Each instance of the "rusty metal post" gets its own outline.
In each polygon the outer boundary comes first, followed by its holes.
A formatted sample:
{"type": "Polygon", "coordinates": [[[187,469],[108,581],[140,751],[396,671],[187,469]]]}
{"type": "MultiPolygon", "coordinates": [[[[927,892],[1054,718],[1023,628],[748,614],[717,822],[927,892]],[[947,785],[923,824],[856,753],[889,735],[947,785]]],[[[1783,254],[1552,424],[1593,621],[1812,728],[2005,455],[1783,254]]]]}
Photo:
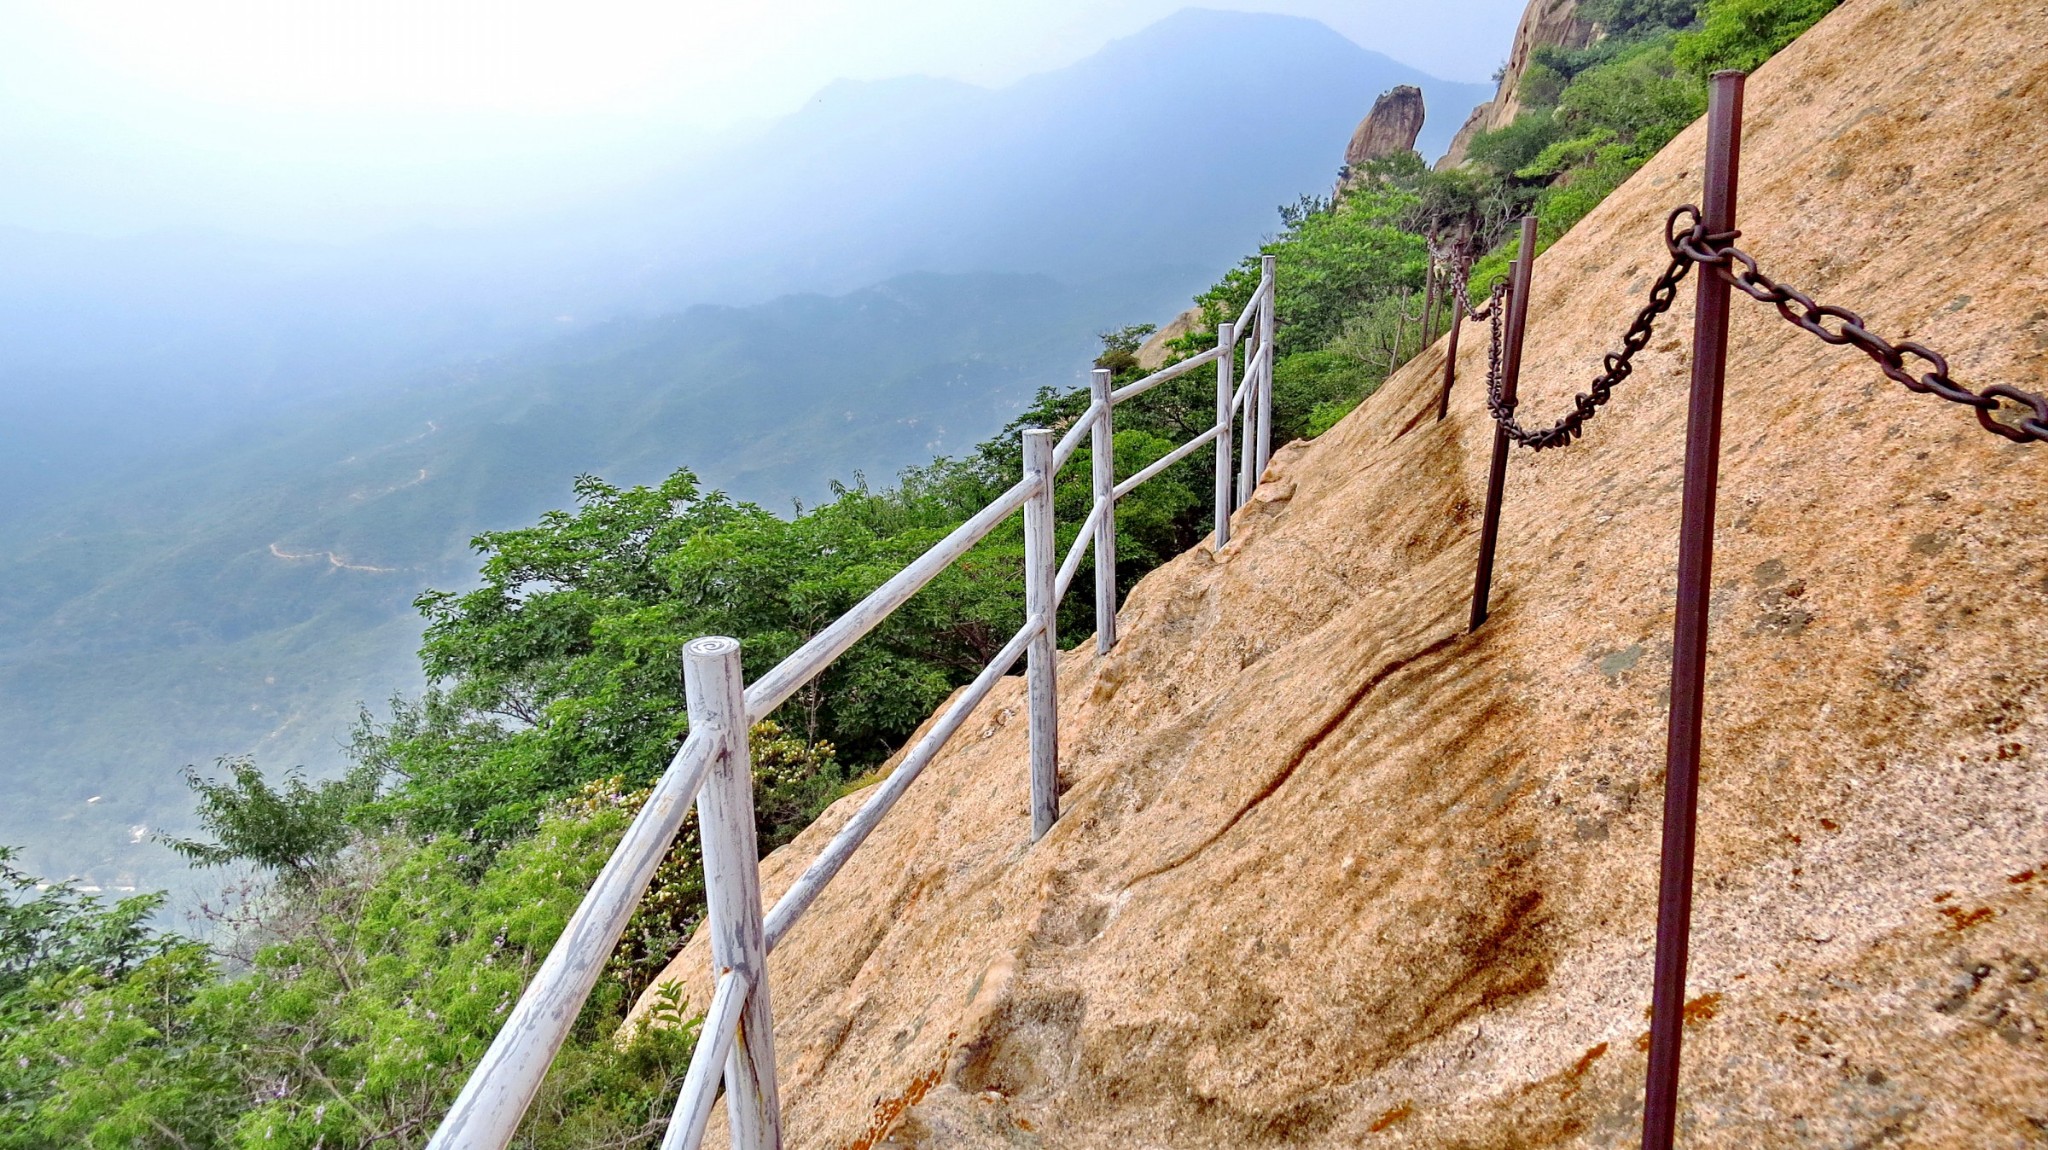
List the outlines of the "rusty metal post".
{"type": "MultiPolygon", "coordinates": [[[[1704,266],[1697,275],[1695,328],[1678,565],[1678,590],[1667,744],[1667,764],[1649,1063],[1641,1144],[1644,1150],[1670,1150],[1674,1139],[1691,909],[1708,616],[1730,294],[1729,284],[1704,266]]],[[[1735,230],[1744,75],[1721,71],[1712,78],[1702,219],[1709,234],[1726,234],[1735,230]]]]}
{"type": "Polygon", "coordinates": [[[1453,284],[1449,290],[1455,293],[1451,298],[1450,310],[1452,315],[1446,349],[1446,360],[1436,419],[1440,421],[1446,417],[1450,395],[1455,378],[1458,348],[1464,316],[1465,290],[1463,284],[1453,284]]]}
{"type": "Polygon", "coordinates": [[[1431,337],[1434,324],[1434,314],[1437,302],[1439,283],[1439,271],[1437,262],[1432,254],[1427,266],[1425,281],[1425,297],[1422,315],[1422,332],[1419,348],[1425,348],[1433,341],[1431,337]]]}
{"type": "Polygon", "coordinates": [[[1405,291],[1397,300],[1397,324],[1389,350],[1389,365],[1386,375],[1389,381],[1399,368],[1399,352],[1407,320],[1405,313],[1406,295],[1405,291]]]}
{"type": "MultiPolygon", "coordinates": [[[[1508,405],[1516,400],[1536,242],[1537,220],[1532,214],[1522,218],[1520,254],[1514,265],[1509,296],[1501,381],[1501,401],[1508,405]]],[[[1500,512],[1510,446],[1506,430],[1496,423],[1478,561],[1468,630],[1475,631],[1487,619],[1491,579],[1497,545],[1500,512]]]]}

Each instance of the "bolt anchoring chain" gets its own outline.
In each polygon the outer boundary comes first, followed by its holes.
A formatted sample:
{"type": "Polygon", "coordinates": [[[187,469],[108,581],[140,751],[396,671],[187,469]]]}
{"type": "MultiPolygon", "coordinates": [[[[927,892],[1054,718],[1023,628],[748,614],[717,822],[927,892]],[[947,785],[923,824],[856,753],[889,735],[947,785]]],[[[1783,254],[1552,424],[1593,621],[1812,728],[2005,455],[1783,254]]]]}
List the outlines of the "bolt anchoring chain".
{"type": "Polygon", "coordinates": [[[1982,428],[2014,442],[2048,442],[2048,397],[1999,383],[1977,392],[1952,380],[1946,357],[1920,343],[1909,341],[1894,343],[1868,330],[1861,316],[1845,308],[1818,303],[1806,293],[1779,283],[1760,269],[1756,258],[1733,245],[1740,232],[1708,233],[1697,209],[1689,204],[1674,211],[1667,224],[1667,244],[1675,257],[1713,269],[1719,277],[1757,301],[1774,305],[1783,318],[1832,345],[1853,347],[1869,356],[1889,378],[1917,393],[1930,394],[1974,409],[1982,428]],[[2007,423],[1992,416],[2007,400],[2027,410],[2015,423],[2007,423]],[[1932,369],[1917,377],[1907,363],[1909,357],[1932,369]],[[1680,224],[1686,219],[1691,223],[1681,231],[1680,224]]]}

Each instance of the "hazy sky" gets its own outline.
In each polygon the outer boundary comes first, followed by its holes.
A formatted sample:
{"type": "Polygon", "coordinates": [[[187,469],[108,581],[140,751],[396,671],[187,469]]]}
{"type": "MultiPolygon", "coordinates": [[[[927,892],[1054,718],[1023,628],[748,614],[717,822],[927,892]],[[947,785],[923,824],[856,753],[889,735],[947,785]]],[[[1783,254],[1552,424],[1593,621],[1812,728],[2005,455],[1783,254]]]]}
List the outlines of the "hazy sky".
{"type": "MultiPolygon", "coordinates": [[[[437,0],[0,0],[0,224],[111,234],[179,224],[311,237],[387,226],[420,211],[501,212],[627,175],[707,134],[787,112],[831,79],[927,74],[994,86],[1069,63],[1186,5],[1182,0],[732,0],[583,0],[471,2],[437,0]]],[[[1205,6],[1318,18],[1361,44],[1447,79],[1483,80],[1504,56],[1524,0],[1215,0],[1205,6]]]]}

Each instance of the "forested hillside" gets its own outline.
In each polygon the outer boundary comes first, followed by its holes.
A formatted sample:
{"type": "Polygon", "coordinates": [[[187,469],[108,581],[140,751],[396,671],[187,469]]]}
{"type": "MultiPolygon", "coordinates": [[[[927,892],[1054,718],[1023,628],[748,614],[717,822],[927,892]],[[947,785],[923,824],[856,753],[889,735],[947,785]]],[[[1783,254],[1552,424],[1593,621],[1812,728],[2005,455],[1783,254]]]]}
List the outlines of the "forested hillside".
{"type": "Polygon", "coordinates": [[[409,604],[424,584],[462,584],[474,576],[467,539],[479,530],[525,523],[568,497],[572,476],[595,472],[629,484],[657,481],[684,458],[710,484],[779,511],[829,498],[827,476],[886,475],[938,452],[964,448],[1029,405],[1039,380],[1074,377],[1103,319],[1173,299],[1174,287],[1142,279],[1076,286],[1038,276],[905,276],[841,297],[811,296],[603,324],[540,349],[419,376],[400,392],[338,399],[195,444],[175,457],[115,472],[74,498],[42,504],[0,534],[0,729],[16,800],[0,809],[0,841],[18,845],[37,872],[107,887],[168,882],[179,867],[148,835],[191,829],[176,768],[233,752],[328,770],[361,704],[382,707],[393,692],[416,693],[419,619],[409,604]]]}
{"type": "MultiPolygon", "coordinates": [[[[309,783],[275,763],[225,763],[192,779],[201,830],[173,845],[196,861],[250,872],[254,883],[217,910],[217,941],[198,943],[148,925],[152,896],[112,902],[8,870],[0,948],[0,1146],[420,1146],[685,730],[677,660],[682,642],[708,632],[740,637],[749,676],[760,673],[1018,476],[1017,428],[1065,425],[1086,403],[1073,389],[1046,388],[988,441],[786,515],[706,488],[691,465],[639,483],[576,478],[575,506],[475,538],[480,578],[422,594],[424,692],[364,719],[346,777],[309,783]]],[[[1697,115],[1708,69],[1767,58],[1832,5],[1788,0],[1609,0],[1611,37],[1554,68],[1556,101],[1475,146],[1473,167],[1433,174],[1414,156],[1386,161],[1335,206],[1311,196],[1283,211],[1281,231],[1260,250],[1279,260],[1280,357],[1275,370],[1275,437],[1311,436],[1331,426],[1418,349],[1398,346],[1396,313],[1422,288],[1429,237],[1469,226],[1476,255],[1497,248],[1511,218],[1532,206],[1559,234],[1697,115]]],[[[854,790],[1013,631],[1021,609],[1021,540],[1013,520],[755,733],[755,770],[762,849],[786,843],[834,798],[854,790]]],[[[527,1122],[525,1146],[637,1146],[657,1143],[693,1038],[694,1004],[673,998],[658,1009],[670,1027],[619,1034],[624,1014],[702,917],[694,830],[685,829],[527,1122]]],[[[1137,490],[1118,510],[1119,577],[1129,586],[1209,530],[1209,467],[1200,455],[1137,490]]],[[[1118,411],[1117,468],[1133,473],[1214,419],[1214,382],[1198,370],[1118,411]]],[[[1248,299],[1258,262],[1254,252],[1200,297],[1213,325],[1248,299]]],[[[1129,382],[1145,326],[1103,334],[1098,362],[1129,382]]],[[[1088,502],[1083,459],[1056,496],[1066,534],[1088,502]]],[[[1061,629],[1071,642],[1089,627],[1078,613],[1061,629]]]]}

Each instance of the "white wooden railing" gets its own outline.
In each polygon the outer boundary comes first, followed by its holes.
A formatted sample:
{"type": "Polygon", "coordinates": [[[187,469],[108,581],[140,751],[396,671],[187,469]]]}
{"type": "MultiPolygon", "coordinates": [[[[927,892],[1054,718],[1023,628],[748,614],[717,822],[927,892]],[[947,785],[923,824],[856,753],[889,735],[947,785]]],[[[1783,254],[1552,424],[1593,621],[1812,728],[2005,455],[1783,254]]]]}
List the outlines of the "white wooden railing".
{"type": "Polygon", "coordinates": [[[1093,371],[1091,405],[1056,444],[1043,428],[1023,431],[1023,476],[1018,482],[749,687],[742,686],[739,642],[731,638],[705,637],[686,644],[684,662],[689,734],[434,1134],[428,1150],[500,1150],[507,1146],[693,802],[697,803],[716,984],[664,1143],[664,1150],[696,1150],[723,1081],[734,1150],[779,1150],[782,1139],[766,958],[934,757],[1020,656],[1027,660],[1030,802],[1034,842],[1058,820],[1057,608],[1091,546],[1094,550],[1098,653],[1116,643],[1115,504],[1126,493],[1211,442],[1215,443],[1215,548],[1228,543],[1231,512],[1249,497],[1270,456],[1275,283],[1274,257],[1266,256],[1254,296],[1235,322],[1219,325],[1217,347],[1113,390],[1110,371],[1093,371]],[[1025,622],[771,909],[762,913],[748,731],[1020,508],[1025,513],[1025,622]],[[1122,482],[1114,481],[1114,408],[1167,381],[1212,362],[1217,365],[1216,422],[1207,430],[1122,482]],[[1091,436],[1093,505],[1066,557],[1055,567],[1053,493],[1057,475],[1086,435],[1091,436]]]}

